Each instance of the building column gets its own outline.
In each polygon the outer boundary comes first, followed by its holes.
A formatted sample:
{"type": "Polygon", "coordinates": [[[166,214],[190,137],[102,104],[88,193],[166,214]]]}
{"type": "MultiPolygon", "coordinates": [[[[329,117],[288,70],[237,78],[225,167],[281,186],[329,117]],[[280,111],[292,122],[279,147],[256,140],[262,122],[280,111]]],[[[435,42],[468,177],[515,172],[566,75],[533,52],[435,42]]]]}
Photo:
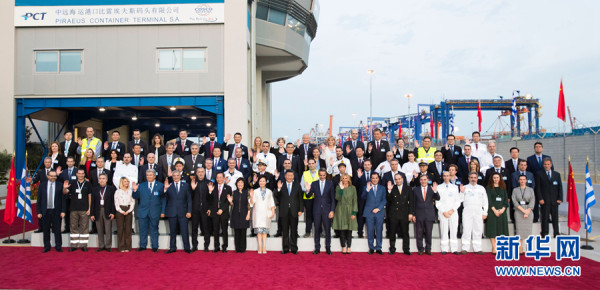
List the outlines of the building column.
{"type": "MultiPolygon", "coordinates": [[[[0,18],[0,34],[4,40],[0,45],[0,62],[2,65],[0,68],[0,97],[2,100],[2,105],[0,108],[0,122],[3,126],[0,126],[0,136],[15,136],[15,118],[14,79],[15,66],[14,68],[15,50],[15,45],[14,41],[15,37],[14,18],[14,5],[15,1],[0,1],[0,11],[11,11],[7,13],[3,13],[4,17],[0,18]]],[[[8,153],[14,152],[15,146],[13,138],[0,138],[0,150],[6,149],[8,153]]],[[[19,163],[15,166],[22,166],[22,163],[19,163]]],[[[23,134],[23,147],[24,145],[24,132],[23,134]]],[[[24,118],[22,121],[24,129],[24,118]]]]}

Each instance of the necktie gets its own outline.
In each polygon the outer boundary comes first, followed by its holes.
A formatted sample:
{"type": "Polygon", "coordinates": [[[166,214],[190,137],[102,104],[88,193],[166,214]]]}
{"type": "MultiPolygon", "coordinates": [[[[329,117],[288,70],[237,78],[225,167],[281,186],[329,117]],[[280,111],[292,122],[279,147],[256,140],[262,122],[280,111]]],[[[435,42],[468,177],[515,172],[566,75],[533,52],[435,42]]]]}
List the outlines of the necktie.
{"type": "Polygon", "coordinates": [[[240,165],[241,161],[240,163],[240,158],[238,158],[237,161],[237,168],[240,169],[240,165]]]}
{"type": "Polygon", "coordinates": [[[183,140],[181,141],[182,147],[182,152],[186,151],[185,150],[185,140],[183,140]]]}
{"type": "Polygon", "coordinates": [[[500,169],[496,169],[496,172],[499,173],[500,173],[500,169]]]}
{"type": "Polygon", "coordinates": [[[177,181],[176,186],[176,192],[179,193],[179,184],[177,181]]]}
{"type": "Polygon", "coordinates": [[[135,165],[139,165],[139,155],[136,155],[135,165]]]}
{"type": "Polygon", "coordinates": [[[137,140],[136,139],[135,144],[139,144],[139,140],[137,140]]]}
{"type": "Polygon", "coordinates": [[[207,170],[207,178],[210,179],[211,179],[211,170],[207,170]]]}
{"type": "Polygon", "coordinates": [[[359,159],[359,167],[362,167],[362,159],[363,158],[359,159]]]}
{"type": "Polygon", "coordinates": [[[538,157],[538,163],[541,168],[542,165],[542,161],[541,157],[538,157]]]}
{"type": "Polygon", "coordinates": [[[47,208],[50,209],[54,209],[54,182],[51,182],[49,187],[48,196],[48,201],[47,208]]]}
{"type": "Polygon", "coordinates": [[[112,147],[113,150],[116,149],[116,144],[114,141],[112,147]]]}
{"type": "Polygon", "coordinates": [[[212,140],[210,143],[210,154],[212,155],[213,150],[214,146],[214,144],[212,140]]]}
{"type": "Polygon", "coordinates": [[[305,144],[304,148],[305,147],[306,156],[307,154],[308,156],[308,144],[305,144]]]}
{"type": "Polygon", "coordinates": [[[152,194],[153,187],[153,183],[150,183],[149,186],[150,191],[152,194]]]}
{"type": "MultiPolygon", "coordinates": [[[[222,190],[222,186],[220,185],[219,184],[218,193],[218,197],[220,201],[220,198],[222,190]]],[[[218,208],[220,208],[220,202],[218,202],[218,208]]]]}
{"type": "Polygon", "coordinates": [[[437,163],[437,167],[439,175],[442,175],[441,166],[441,164],[439,163],[437,163]]]}
{"type": "MultiPolygon", "coordinates": [[[[45,169],[46,173],[47,176],[49,172],[49,169],[45,169]]],[[[69,173],[69,175],[70,175],[70,174],[69,173]]]]}
{"type": "Polygon", "coordinates": [[[374,189],[374,194],[376,198],[377,192],[377,185],[375,185],[373,189],[374,189]]]}
{"type": "Polygon", "coordinates": [[[288,160],[292,161],[290,160],[292,160],[292,155],[288,155],[288,160]]]}
{"type": "Polygon", "coordinates": [[[470,157],[467,157],[466,160],[467,165],[469,165],[470,161],[470,157]]]}
{"type": "Polygon", "coordinates": [[[291,185],[289,182],[287,188],[288,186],[288,195],[291,196],[291,185]]]}
{"type": "Polygon", "coordinates": [[[354,150],[356,147],[356,141],[353,141],[352,144],[354,150]]]}
{"type": "Polygon", "coordinates": [[[477,152],[478,149],[478,144],[477,143],[475,144],[476,150],[477,152]]]}
{"type": "Polygon", "coordinates": [[[425,201],[426,200],[427,188],[425,187],[423,187],[423,200],[425,201]]]}
{"type": "Polygon", "coordinates": [[[149,164],[149,169],[153,169],[153,164],[149,164]]]}
{"type": "Polygon", "coordinates": [[[196,156],[194,154],[192,157],[193,165],[195,165],[196,156]]]}
{"type": "Polygon", "coordinates": [[[68,171],[69,179],[72,174],[72,169],[69,169],[68,171]]]}
{"type": "Polygon", "coordinates": [[[450,146],[450,152],[451,156],[454,156],[454,153],[453,146],[450,146]]]}
{"type": "Polygon", "coordinates": [[[516,171],[517,167],[518,169],[517,162],[517,161],[513,160],[513,165],[516,171]]]}
{"type": "Polygon", "coordinates": [[[320,189],[321,195],[323,195],[324,187],[324,182],[322,181],[320,181],[320,189]]]}
{"type": "Polygon", "coordinates": [[[367,181],[370,180],[370,172],[367,172],[366,175],[366,179],[367,181]]]}
{"type": "Polygon", "coordinates": [[[379,145],[379,141],[377,141],[376,144],[376,149],[379,150],[380,146],[379,145]]]}
{"type": "Polygon", "coordinates": [[[547,172],[548,178],[550,181],[551,179],[551,172],[549,171],[547,172]]]}
{"type": "Polygon", "coordinates": [[[218,158],[215,158],[213,163],[214,163],[215,166],[219,165],[218,164],[218,158]]]}

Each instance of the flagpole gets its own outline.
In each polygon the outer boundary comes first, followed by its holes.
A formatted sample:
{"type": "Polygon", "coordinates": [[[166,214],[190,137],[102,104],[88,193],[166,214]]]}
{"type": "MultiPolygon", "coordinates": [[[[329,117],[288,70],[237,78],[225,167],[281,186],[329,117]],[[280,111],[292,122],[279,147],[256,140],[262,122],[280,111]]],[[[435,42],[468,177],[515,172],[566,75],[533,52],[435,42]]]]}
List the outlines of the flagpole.
{"type": "MultiPolygon", "coordinates": [[[[568,225],[568,235],[571,235],[571,230],[569,222],[568,225]]],[[[571,157],[569,154],[568,158],[569,168],[570,168],[571,157]]],[[[569,176],[568,177],[568,185],[572,186],[574,185],[570,184],[571,177],[569,176]]],[[[566,209],[569,210],[570,204],[569,207],[566,209]]],[[[570,175],[570,171],[569,170],[569,175],[570,175]]]]}
{"type": "MultiPolygon", "coordinates": [[[[17,242],[17,243],[22,244],[26,244],[31,242],[25,238],[25,229],[26,223],[27,203],[27,199],[28,199],[26,191],[26,185],[27,181],[25,181],[25,187],[24,185],[25,191],[24,198],[23,211],[23,215],[22,219],[23,219],[22,239],[17,242]]],[[[26,154],[25,163],[26,165],[27,159],[27,151],[26,154]]]]}
{"type": "MultiPolygon", "coordinates": [[[[584,245],[579,248],[586,250],[593,250],[594,248],[590,245],[588,244],[589,242],[588,236],[589,232],[587,228],[587,226],[585,230],[586,236],[586,241],[585,245],[584,245]]],[[[586,167],[589,171],[589,154],[587,157],[586,163],[586,167]]],[[[587,210],[584,214],[584,217],[587,221],[587,210]]],[[[585,181],[587,184],[587,177],[585,181]]],[[[592,219],[590,219],[590,224],[592,221],[592,219]]],[[[587,194],[587,190],[586,188],[586,192],[587,194]]],[[[585,210],[585,207],[584,208],[585,210]]],[[[590,225],[591,227],[591,224],[590,225]]]]}
{"type": "MultiPolygon", "coordinates": [[[[3,244],[12,244],[16,242],[14,239],[12,239],[11,229],[12,223],[8,225],[8,230],[9,236],[5,241],[4,239],[3,244]]],[[[13,151],[12,163],[11,167],[14,167],[14,162],[15,154],[13,151]]],[[[15,207],[14,203],[14,201],[13,199],[13,203],[11,206],[15,207]]],[[[13,168],[11,168],[11,170],[16,170],[13,168]]],[[[5,206],[9,206],[8,204],[5,206]]],[[[10,185],[10,180],[9,183],[10,185]]],[[[14,171],[13,172],[14,174],[14,171]]],[[[8,199],[7,200],[8,202],[8,199]]]]}

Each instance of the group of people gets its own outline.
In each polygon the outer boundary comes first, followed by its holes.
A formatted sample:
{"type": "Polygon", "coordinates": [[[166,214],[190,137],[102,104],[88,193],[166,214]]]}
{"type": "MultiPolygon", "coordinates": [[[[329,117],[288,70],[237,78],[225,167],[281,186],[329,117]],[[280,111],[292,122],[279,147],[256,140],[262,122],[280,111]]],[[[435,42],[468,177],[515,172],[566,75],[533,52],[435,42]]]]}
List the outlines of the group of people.
{"type": "Polygon", "coordinates": [[[554,236],[558,235],[558,206],[564,198],[560,174],[553,170],[551,158],[543,154],[543,143],[534,143],[535,154],[525,160],[519,158],[519,148],[510,148],[510,159],[505,160],[496,150],[495,142],[481,143],[479,132],[475,132],[462,148],[455,143],[455,136],[448,135],[446,145],[436,148],[431,146],[431,138],[424,137],[422,143],[416,141],[414,150],[409,151],[400,137],[392,146],[377,128],[373,132],[374,139],[366,144],[358,139],[358,131],[352,130],[350,139],[340,146],[332,136],[319,146],[311,143],[307,133],[294,144],[280,137],[275,143],[256,137],[250,147],[242,144],[242,134],[227,135],[220,144],[214,131],[196,143],[188,139],[187,130],[180,130],[178,140],[165,143],[161,135],[154,135],[149,145],[143,141],[139,130],[133,130],[133,139],[125,146],[118,131],[112,131],[110,141],[102,142],[91,127],[86,129],[86,138],[74,141],[71,131],[64,134],[65,141],[52,143],[43,167],[28,181],[40,184],[38,191],[38,216],[44,237],[44,252],[50,251],[50,230],[54,232],[56,251],[62,251],[61,222],[64,217],[70,241],[70,251],[87,251],[91,220],[93,233],[98,235],[98,251],[112,251],[113,219],[117,225],[118,251],[132,251],[133,221],[138,220],[140,240],[137,251],[147,250],[149,235],[152,250],[158,253],[159,219],[168,219],[170,238],[169,254],[177,250],[177,235],[181,236],[185,252],[192,253],[200,248],[198,237],[203,236],[203,250],[208,253],[211,235],[213,239],[213,252],[227,252],[230,226],[233,231],[236,252],[245,252],[248,227],[257,239],[259,255],[266,253],[266,239],[270,236],[271,222],[276,218],[277,228],[276,237],[282,236],[282,253],[298,253],[298,223],[303,214],[306,224],[304,238],[314,237],[314,254],[321,253],[321,238],[325,237],[325,252],[331,256],[331,230],[340,241],[343,254],[350,254],[354,231],[360,239],[367,235],[370,254],[382,254],[383,226],[390,242],[389,253],[396,253],[396,237],[401,238],[403,254],[410,255],[409,224],[414,223],[418,254],[431,255],[433,223],[439,221],[442,253],[466,254],[471,250],[482,255],[482,234],[491,239],[494,253],[496,236],[508,235],[509,217],[514,223],[516,232],[524,239],[532,233],[532,223],[541,218],[543,237],[549,233],[549,220],[553,223],[554,236]],[[458,238],[462,238],[462,249],[458,249],[458,238]]]}

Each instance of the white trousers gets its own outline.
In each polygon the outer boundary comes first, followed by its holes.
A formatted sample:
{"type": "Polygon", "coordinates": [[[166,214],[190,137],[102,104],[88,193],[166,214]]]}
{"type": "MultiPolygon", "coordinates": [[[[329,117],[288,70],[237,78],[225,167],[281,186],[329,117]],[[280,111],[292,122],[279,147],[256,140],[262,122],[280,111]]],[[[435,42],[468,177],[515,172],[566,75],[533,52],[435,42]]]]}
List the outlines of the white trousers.
{"type": "Polygon", "coordinates": [[[478,252],[482,250],[482,240],[483,228],[484,226],[482,216],[483,216],[481,208],[463,208],[463,218],[462,223],[463,227],[462,242],[462,250],[469,251],[471,242],[472,242],[474,252],[478,252]]]}
{"type": "Polygon", "coordinates": [[[441,252],[448,252],[450,248],[452,252],[457,252],[458,250],[457,232],[458,226],[458,213],[454,213],[448,218],[444,217],[443,213],[438,212],[438,216],[440,220],[441,236],[441,252]]]}

